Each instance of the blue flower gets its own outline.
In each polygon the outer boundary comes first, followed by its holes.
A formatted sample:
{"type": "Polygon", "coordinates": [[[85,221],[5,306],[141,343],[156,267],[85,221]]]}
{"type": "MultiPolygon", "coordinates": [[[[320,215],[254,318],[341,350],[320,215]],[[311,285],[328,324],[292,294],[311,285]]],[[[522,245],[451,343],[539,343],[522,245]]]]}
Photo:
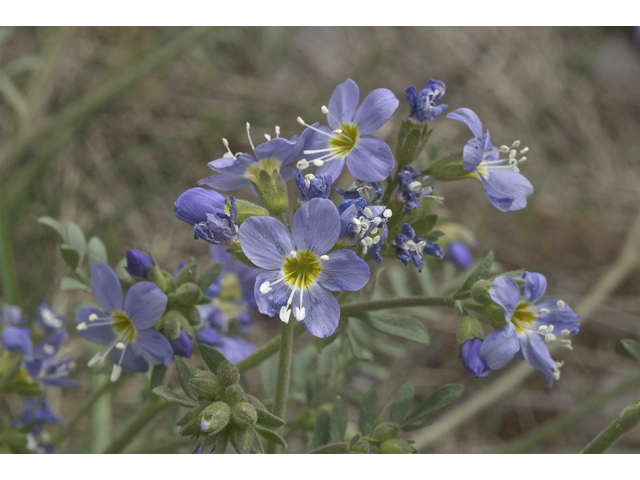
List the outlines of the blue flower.
{"type": "MultiPolygon", "coordinates": [[[[290,141],[283,138],[274,138],[254,148],[253,155],[242,153],[234,155],[230,151],[222,158],[209,162],[208,167],[219,173],[201,180],[197,184],[225,191],[238,189],[251,184],[260,185],[260,172],[265,171],[271,176],[277,170],[285,181],[293,177],[295,170],[288,166],[301,158],[307,138],[311,132],[305,132],[299,138],[295,135],[290,141]]],[[[222,139],[225,147],[229,148],[226,139],[222,139]]],[[[249,136],[250,143],[253,149],[253,142],[249,136]]],[[[249,124],[247,124],[247,133],[249,133],[249,124]]],[[[275,131],[279,133],[278,126],[275,131]]]]}
{"type": "Polygon", "coordinates": [[[355,178],[369,182],[383,181],[392,173],[395,163],[391,150],[383,140],[369,135],[382,127],[398,107],[399,101],[389,89],[380,88],[372,91],[359,106],[359,88],[353,80],[349,79],[336,87],[330,99],[328,109],[322,106],[322,110],[327,116],[327,122],[331,128],[306,125],[302,119],[298,117],[298,122],[314,132],[307,141],[304,152],[306,157],[297,164],[304,169],[311,164],[318,166],[317,174],[330,175],[335,183],[346,163],[348,170],[355,178]]]}
{"type": "Polygon", "coordinates": [[[473,263],[473,256],[468,246],[462,242],[458,241],[451,241],[447,247],[445,258],[458,267],[465,270],[470,268],[473,263]]]}
{"type": "Polygon", "coordinates": [[[22,311],[18,306],[7,305],[0,307],[0,321],[4,326],[8,326],[17,327],[23,325],[26,321],[26,317],[22,313],[22,311]]]}
{"type": "Polygon", "coordinates": [[[379,186],[377,182],[354,182],[347,190],[336,188],[335,191],[346,199],[355,199],[360,197],[364,199],[367,204],[372,204],[381,199],[384,193],[384,189],[379,186]]]}
{"type": "Polygon", "coordinates": [[[181,328],[179,337],[177,339],[173,339],[169,338],[169,341],[172,347],[175,354],[181,356],[185,358],[191,358],[193,352],[194,344],[194,340],[181,328]]]}
{"type": "Polygon", "coordinates": [[[388,235],[387,221],[392,215],[392,211],[383,206],[369,205],[363,197],[343,201],[338,207],[341,225],[339,240],[339,244],[351,247],[362,247],[365,255],[369,253],[378,264],[382,263],[381,248],[388,235]]]}
{"type": "Polygon", "coordinates": [[[14,422],[14,426],[23,430],[27,429],[27,449],[34,453],[53,453],[53,447],[50,443],[50,436],[45,433],[44,429],[47,425],[54,424],[63,425],[64,423],[61,417],[52,410],[44,399],[30,399],[25,402],[21,416],[14,422]]]}
{"type": "Polygon", "coordinates": [[[484,360],[478,355],[482,344],[482,340],[475,338],[471,338],[464,343],[460,351],[460,358],[464,367],[470,376],[476,378],[482,378],[486,377],[490,374],[490,370],[484,360]]]}
{"type": "MultiPolygon", "coordinates": [[[[200,343],[212,346],[218,349],[230,362],[235,363],[242,360],[257,350],[256,346],[240,336],[236,335],[229,336],[227,334],[230,327],[230,322],[227,316],[221,307],[212,303],[212,304],[198,306],[203,325],[196,332],[196,340],[200,343]]],[[[238,315],[237,322],[237,330],[241,333],[248,333],[251,329],[253,322],[253,318],[245,312],[238,315]]]]}
{"type": "Polygon", "coordinates": [[[443,200],[439,197],[433,197],[434,188],[430,186],[423,187],[422,183],[418,180],[423,174],[410,166],[404,166],[397,175],[398,184],[397,197],[406,205],[404,210],[409,211],[414,210],[422,205],[422,198],[433,198],[438,201],[443,200]]]}
{"type": "Polygon", "coordinates": [[[368,265],[351,250],[331,250],[339,239],[341,227],[340,217],[334,204],[328,199],[313,199],[300,207],[293,216],[290,232],[281,222],[271,217],[251,217],[242,224],[239,233],[242,250],[254,264],[268,271],[258,275],[255,285],[255,293],[259,311],[270,316],[278,314],[285,323],[289,321],[292,310],[296,319],[303,322],[307,330],[313,335],[323,338],[332,334],[338,326],[340,307],[332,291],[358,291],[368,282],[370,274],[368,265]]]}
{"type": "Polygon", "coordinates": [[[517,152],[520,142],[516,141],[509,147],[502,145],[499,150],[491,143],[489,131],[483,134],[483,126],[477,115],[472,110],[465,108],[459,108],[446,117],[465,123],[476,137],[467,142],[463,150],[463,169],[470,172],[469,176],[481,180],[490,201],[495,207],[504,212],[522,209],[526,207],[527,199],[533,192],[533,186],[519,171],[518,165],[527,159],[523,156],[529,149],[524,148],[517,152]],[[508,158],[500,158],[500,153],[508,153],[508,158]]]}
{"type": "Polygon", "coordinates": [[[236,220],[236,200],[234,196],[229,196],[229,204],[227,208],[227,201],[225,196],[216,191],[197,187],[186,191],[175,201],[174,212],[175,216],[194,227],[194,239],[200,238],[214,245],[232,245],[238,242],[236,220]]]}
{"type": "Polygon", "coordinates": [[[114,363],[111,380],[116,381],[123,370],[131,372],[147,372],[148,363],[170,365],[173,360],[174,353],[168,340],[159,332],[152,328],[163,315],[167,302],[167,296],[152,282],[140,282],[133,285],[128,291],[124,299],[120,283],[114,271],[107,264],[100,262],[91,267],[91,285],[96,299],[102,310],[91,306],[82,306],[76,314],[77,329],[84,338],[92,342],[106,347],[103,351],[96,354],[88,363],[90,367],[103,363],[109,353],[114,363]]]}
{"type": "Polygon", "coordinates": [[[395,243],[391,245],[396,248],[396,256],[401,259],[404,265],[408,267],[408,263],[411,259],[420,273],[424,267],[423,253],[439,259],[444,258],[444,251],[439,245],[416,235],[414,230],[410,225],[405,223],[402,231],[397,234],[395,243]]]}
{"type": "Polygon", "coordinates": [[[67,388],[81,386],[81,383],[75,380],[67,378],[70,372],[71,364],[71,359],[60,359],[58,354],[63,343],[67,340],[69,335],[66,330],[58,330],[52,333],[35,348],[33,355],[29,358],[23,357],[25,367],[32,380],[39,383],[43,386],[67,388]]]}
{"type": "Polygon", "coordinates": [[[128,250],[126,255],[127,267],[129,273],[133,276],[141,278],[147,278],[147,270],[154,265],[153,261],[148,255],[143,252],[133,249],[128,250]]]}
{"type": "Polygon", "coordinates": [[[420,92],[416,93],[416,89],[413,84],[405,89],[405,97],[411,109],[408,119],[413,123],[422,125],[428,121],[431,122],[449,106],[445,104],[436,105],[439,100],[444,96],[446,88],[445,84],[438,80],[430,79],[420,92]]]}
{"type": "Polygon", "coordinates": [[[43,301],[39,305],[36,312],[35,321],[36,325],[44,331],[50,333],[56,330],[63,328],[66,318],[64,314],[57,313],[53,307],[43,301]]]}
{"type": "Polygon", "coordinates": [[[525,283],[522,289],[512,277],[502,276],[495,279],[490,289],[491,298],[504,308],[507,324],[489,334],[484,340],[479,352],[480,356],[493,371],[505,366],[514,358],[523,359],[545,374],[548,388],[552,386],[554,379],[559,380],[562,362],[556,362],[551,358],[547,345],[554,344],[571,349],[571,341],[566,338],[569,334],[578,333],[580,316],[572,311],[562,300],[550,299],[536,304],[544,294],[547,286],[546,278],[541,274],[526,272],[521,276],[525,283]]]}
{"type": "Polygon", "coordinates": [[[1,337],[2,347],[6,350],[19,352],[23,358],[29,359],[33,357],[33,347],[31,339],[31,329],[26,327],[21,328],[5,326],[1,333],[1,337]]]}
{"type": "Polygon", "coordinates": [[[331,192],[332,178],[328,175],[321,175],[307,174],[303,176],[300,167],[295,174],[295,181],[299,191],[299,203],[301,204],[314,198],[328,198],[331,192]]]}

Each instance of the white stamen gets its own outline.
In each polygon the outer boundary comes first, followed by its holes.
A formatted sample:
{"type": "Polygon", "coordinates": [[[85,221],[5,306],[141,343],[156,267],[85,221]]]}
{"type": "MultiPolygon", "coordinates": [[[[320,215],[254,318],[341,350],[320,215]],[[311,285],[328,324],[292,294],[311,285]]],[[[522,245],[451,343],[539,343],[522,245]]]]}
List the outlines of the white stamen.
{"type": "Polygon", "coordinates": [[[521,149],[519,153],[522,154],[523,154],[529,151],[529,147],[526,147],[522,149],[522,151],[521,149]]]}
{"type": "Polygon", "coordinates": [[[83,322],[77,325],[77,329],[78,331],[82,331],[87,330],[88,326],[87,326],[86,322],[83,322]]]}
{"type": "Polygon", "coordinates": [[[288,324],[290,318],[291,312],[292,311],[287,308],[288,307],[283,305],[280,310],[279,316],[280,316],[281,321],[288,324]]]}
{"type": "Polygon", "coordinates": [[[559,369],[563,366],[564,362],[556,362],[555,366],[551,368],[554,376],[555,381],[560,379],[560,371],[559,369]]]}
{"type": "Polygon", "coordinates": [[[521,144],[520,140],[517,140],[513,142],[512,147],[518,148],[517,147],[521,144]]]}
{"type": "Polygon", "coordinates": [[[417,192],[422,190],[422,185],[421,183],[417,181],[413,181],[408,185],[408,189],[413,192],[417,192]]]}
{"type": "Polygon", "coordinates": [[[321,108],[322,113],[326,115],[327,113],[328,115],[329,111],[327,107],[323,105],[321,108]]]}
{"type": "Polygon", "coordinates": [[[223,145],[226,147],[229,147],[229,143],[227,139],[226,138],[222,138],[223,145]]]}
{"type": "Polygon", "coordinates": [[[332,133],[337,134],[342,134],[343,130],[341,129],[336,129],[332,131],[334,132],[332,133]]]}
{"type": "Polygon", "coordinates": [[[561,331],[561,335],[565,336],[570,334],[570,331],[566,329],[565,329],[561,331]]]}
{"type": "Polygon", "coordinates": [[[90,359],[87,365],[89,366],[87,367],[92,367],[100,363],[104,360],[102,357],[101,352],[98,352],[90,359]]]}
{"type": "Polygon", "coordinates": [[[383,213],[383,216],[386,218],[390,218],[393,214],[393,212],[389,209],[385,209],[383,213]]]}
{"type": "Polygon", "coordinates": [[[279,138],[280,132],[280,127],[276,125],[275,128],[276,137],[279,138]]]}
{"type": "Polygon", "coordinates": [[[114,365],[110,378],[111,382],[116,382],[119,378],[121,374],[122,370],[122,367],[118,365],[114,365]]]}
{"type": "Polygon", "coordinates": [[[267,134],[264,134],[264,138],[265,137],[267,141],[270,141],[271,140],[271,136],[267,134]]]}
{"type": "Polygon", "coordinates": [[[123,342],[118,342],[117,344],[116,342],[115,348],[119,350],[123,350],[127,347],[126,346],[123,342]]]}
{"type": "Polygon", "coordinates": [[[500,148],[500,151],[504,153],[510,152],[508,151],[510,150],[508,146],[504,145],[503,144],[500,148]]]}
{"type": "Polygon", "coordinates": [[[372,212],[370,208],[368,208],[368,207],[364,209],[363,212],[365,216],[370,217],[372,216],[372,212]]]}
{"type": "Polygon", "coordinates": [[[382,218],[380,217],[375,217],[373,220],[374,225],[377,226],[382,222],[382,218]]]}
{"type": "Polygon", "coordinates": [[[293,258],[297,258],[297,252],[293,250],[291,252],[290,250],[289,257],[293,258]]]}
{"type": "Polygon", "coordinates": [[[305,124],[304,120],[300,117],[297,117],[296,121],[298,122],[296,123],[300,123],[299,124],[304,126],[305,124]]]}
{"type": "Polygon", "coordinates": [[[563,309],[566,305],[564,301],[560,300],[559,301],[558,299],[557,304],[558,309],[563,309]]]}
{"type": "Polygon", "coordinates": [[[251,148],[253,149],[251,150],[255,150],[255,148],[251,138],[250,131],[250,123],[248,122],[246,122],[246,128],[247,134],[251,148]]]}
{"type": "Polygon", "coordinates": [[[295,307],[294,311],[294,315],[296,319],[296,320],[301,321],[305,318],[306,312],[306,311],[305,307],[298,308],[300,307],[295,307]]]}
{"type": "Polygon", "coordinates": [[[380,236],[378,235],[373,238],[373,242],[374,244],[378,244],[380,241],[380,236]]]}
{"type": "Polygon", "coordinates": [[[93,322],[97,320],[98,318],[97,314],[93,313],[94,314],[90,314],[88,318],[90,322],[93,322]]]}
{"type": "Polygon", "coordinates": [[[314,165],[318,167],[324,165],[324,161],[319,159],[315,159],[317,160],[313,160],[314,165]]]}
{"type": "Polygon", "coordinates": [[[55,348],[52,346],[48,344],[45,344],[43,348],[44,352],[48,355],[53,355],[51,354],[55,353],[55,348]]]}
{"type": "Polygon", "coordinates": [[[320,255],[320,260],[322,261],[326,261],[329,260],[329,256],[327,255],[322,255],[321,257],[320,255]]]}
{"type": "Polygon", "coordinates": [[[540,309],[541,314],[542,313],[546,313],[545,314],[550,313],[550,311],[548,309],[544,308],[540,309]]]}
{"type": "Polygon", "coordinates": [[[270,285],[270,281],[266,281],[262,283],[259,288],[260,291],[263,295],[271,291],[270,285]]]}
{"type": "Polygon", "coordinates": [[[298,168],[303,169],[305,169],[309,167],[309,164],[307,160],[303,158],[297,164],[298,168]]]}

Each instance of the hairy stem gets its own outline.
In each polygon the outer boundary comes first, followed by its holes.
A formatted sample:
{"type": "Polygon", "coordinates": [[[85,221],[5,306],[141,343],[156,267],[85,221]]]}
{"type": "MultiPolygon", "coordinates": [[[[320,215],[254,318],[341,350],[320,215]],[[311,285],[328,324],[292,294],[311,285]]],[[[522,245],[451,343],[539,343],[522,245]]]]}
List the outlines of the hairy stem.
{"type": "Polygon", "coordinates": [[[630,403],[612,423],[607,427],[593,440],[592,440],[582,452],[584,454],[599,454],[603,453],[623,436],[627,432],[637,426],[640,422],[640,397],[637,397],[634,401],[630,403]]]}
{"type": "Polygon", "coordinates": [[[417,296],[415,297],[410,297],[386,299],[373,301],[360,302],[348,304],[341,306],[341,316],[347,316],[364,312],[405,307],[426,306],[435,306],[454,307],[456,299],[448,297],[429,297],[417,296]]]}
{"type": "MultiPolygon", "coordinates": [[[[282,328],[280,342],[280,354],[273,414],[278,417],[284,419],[286,415],[287,404],[290,380],[294,337],[295,322],[293,319],[288,323],[283,323],[282,328]]],[[[276,453],[277,446],[275,442],[269,441],[267,447],[267,453],[276,453]]]]}
{"type": "Polygon", "coordinates": [[[339,443],[333,444],[323,446],[309,452],[311,454],[343,454],[348,453],[348,449],[349,445],[347,442],[343,442],[339,443]]]}

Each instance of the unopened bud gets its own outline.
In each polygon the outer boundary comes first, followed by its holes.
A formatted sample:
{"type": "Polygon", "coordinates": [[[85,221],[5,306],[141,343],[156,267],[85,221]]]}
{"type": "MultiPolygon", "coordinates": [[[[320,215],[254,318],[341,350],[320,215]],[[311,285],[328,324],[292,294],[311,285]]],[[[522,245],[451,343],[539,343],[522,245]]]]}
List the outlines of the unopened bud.
{"type": "Polygon", "coordinates": [[[175,293],[170,294],[170,298],[176,302],[181,305],[188,306],[193,306],[198,304],[201,299],[202,295],[202,290],[194,283],[188,282],[179,286],[175,293]]]}
{"type": "Polygon", "coordinates": [[[231,431],[230,438],[231,442],[235,449],[237,453],[241,454],[245,454],[250,452],[254,437],[255,434],[253,428],[247,428],[243,429],[239,428],[232,428],[231,431]]]}
{"type": "Polygon", "coordinates": [[[236,366],[231,363],[227,361],[220,362],[220,364],[216,373],[220,379],[221,383],[226,386],[237,384],[239,381],[239,372],[236,366]]]}
{"type": "Polygon", "coordinates": [[[198,268],[193,258],[191,258],[178,273],[176,281],[178,286],[180,286],[188,282],[193,283],[197,283],[198,277],[198,268]]]}
{"type": "Polygon", "coordinates": [[[157,286],[165,293],[169,293],[170,289],[170,284],[165,277],[161,269],[156,265],[147,268],[147,280],[151,281],[157,286]]]}
{"type": "Polygon", "coordinates": [[[219,380],[215,374],[209,371],[205,371],[197,370],[189,381],[189,385],[193,388],[199,400],[206,400],[211,401],[223,393],[223,388],[221,385],[219,380]]]}
{"type": "Polygon", "coordinates": [[[350,451],[351,453],[360,454],[369,454],[370,452],[370,447],[368,442],[363,441],[359,441],[352,447],[351,447],[350,451]]]}
{"type": "Polygon", "coordinates": [[[234,405],[244,400],[244,392],[241,386],[237,384],[227,387],[225,392],[224,399],[225,402],[231,405],[234,405]]]}
{"type": "Polygon", "coordinates": [[[379,442],[383,442],[390,439],[396,438],[400,430],[400,426],[393,422],[384,422],[376,427],[372,434],[372,438],[379,442]]]}
{"type": "Polygon", "coordinates": [[[254,425],[257,421],[258,417],[255,408],[246,402],[240,402],[233,406],[232,411],[232,420],[233,424],[239,428],[248,428],[254,425]]]}
{"type": "Polygon", "coordinates": [[[384,442],[380,445],[380,454],[409,454],[416,453],[416,451],[409,443],[404,440],[398,439],[391,439],[384,442]]]}
{"type": "Polygon", "coordinates": [[[223,430],[228,425],[231,418],[231,409],[225,402],[216,402],[207,407],[202,413],[201,424],[201,431],[210,434],[215,434],[223,430]]]}

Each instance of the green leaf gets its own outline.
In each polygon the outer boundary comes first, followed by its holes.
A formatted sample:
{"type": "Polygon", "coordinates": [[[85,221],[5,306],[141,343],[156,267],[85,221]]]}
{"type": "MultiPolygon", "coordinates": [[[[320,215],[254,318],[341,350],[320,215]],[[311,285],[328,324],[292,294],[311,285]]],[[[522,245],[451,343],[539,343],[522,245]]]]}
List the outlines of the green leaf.
{"type": "Polygon", "coordinates": [[[414,390],[411,382],[406,382],[397,392],[392,401],[389,417],[389,421],[401,424],[409,410],[414,396],[414,390]]]}
{"type": "Polygon", "coordinates": [[[415,410],[405,419],[401,426],[405,427],[436,413],[449,406],[459,398],[464,388],[462,385],[454,384],[448,384],[439,388],[435,391],[415,410]]]}
{"type": "Polygon", "coordinates": [[[280,445],[284,448],[288,448],[287,447],[286,441],[279,435],[274,431],[263,428],[256,426],[254,426],[256,432],[262,436],[266,439],[274,442],[280,445]]]}
{"type": "Polygon", "coordinates": [[[85,237],[82,231],[78,225],[72,221],[67,224],[67,241],[66,243],[76,249],[80,256],[80,264],[83,259],[86,252],[87,247],[85,237]]]}
{"type": "Polygon", "coordinates": [[[416,221],[411,225],[414,230],[416,235],[424,237],[430,233],[434,227],[437,221],[438,216],[434,214],[430,215],[423,216],[416,221]]]}
{"type": "Polygon", "coordinates": [[[351,438],[349,442],[349,448],[353,448],[360,440],[362,436],[360,435],[362,434],[358,433],[351,438]]]}
{"type": "Polygon", "coordinates": [[[187,396],[194,400],[197,400],[197,396],[195,392],[191,386],[190,387],[189,380],[193,377],[192,373],[189,368],[180,356],[175,356],[175,362],[178,379],[181,387],[187,396]]]}
{"type": "Polygon", "coordinates": [[[213,373],[216,373],[220,365],[224,362],[229,363],[222,353],[210,346],[203,344],[199,344],[200,353],[202,358],[206,364],[213,373]]]}
{"type": "Polygon", "coordinates": [[[161,386],[168,370],[168,367],[162,364],[158,365],[154,365],[151,376],[150,383],[150,388],[153,390],[156,386],[161,386]]]}
{"type": "Polygon", "coordinates": [[[103,262],[108,264],[108,259],[105,245],[100,238],[93,236],[89,241],[87,248],[87,263],[90,268],[97,263],[103,262]]]}
{"type": "Polygon", "coordinates": [[[361,433],[364,435],[368,435],[372,430],[377,418],[378,402],[377,394],[372,385],[366,393],[365,393],[360,406],[360,412],[358,425],[361,433]]]}
{"type": "Polygon", "coordinates": [[[257,423],[265,427],[272,428],[278,428],[285,425],[285,421],[267,411],[262,409],[256,408],[256,410],[258,417],[257,423]]]}
{"type": "Polygon", "coordinates": [[[189,411],[175,423],[177,424],[175,425],[183,427],[190,423],[197,421],[198,427],[198,434],[201,433],[199,429],[200,427],[200,416],[205,408],[209,406],[208,404],[201,404],[189,411]]]}
{"type": "Polygon", "coordinates": [[[483,279],[489,272],[493,263],[494,255],[492,251],[487,254],[487,255],[469,275],[464,283],[455,293],[465,292],[470,290],[473,285],[479,280],[483,279]]]}
{"type": "Polygon", "coordinates": [[[325,445],[329,442],[330,434],[330,416],[328,412],[323,408],[319,413],[314,426],[311,448],[315,449],[325,445]]]}
{"type": "Polygon", "coordinates": [[[200,405],[195,401],[183,395],[179,394],[168,388],[163,386],[156,386],[152,391],[157,395],[172,403],[175,403],[183,406],[192,408],[200,405]]]}
{"type": "Polygon", "coordinates": [[[76,270],[80,264],[81,260],[80,254],[74,247],[64,244],[60,244],[60,252],[65,262],[72,270],[76,270]]]}
{"type": "Polygon", "coordinates": [[[69,290],[82,290],[91,293],[92,290],[86,285],[82,283],[75,279],[68,277],[64,277],[61,281],[60,286],[60,290],[66,291],[69,290]]]}
{"type": "Polygon", "coordinates": [[[432,422],[428,422],[426,423],[421,423],[415,424],[408,426],[402,427],[402,431],[405,432],[409,432],[417,430],[433,424],[432,422]]]}
{"type": "Polygon", "coordinates": [[[201,276],[198,281],[198,286],[204,291],[216,280],[223,268],[224,268],[225,264],[221,262],[222,263],[216,263],[203,272],[201,276]]]}
{"type": "Polygon", "coordinates": [[[337,398],[334,403],[331,416],[330,427],[330,436],[329,443],[338,443],[343,441],[346,432],[348,417],[347,406],[342,398],[337,398]]]}
{"type": "Polygon", "coordinates": [[[254,438],[252,446],[250,450],[252,454],[265,454],[264,449],[261,441],[258,436],[256,432],[254,432],[254,438]]]}
{"type": "Polygon", "coordinates": [[[225,251],[230,254],[243,264],[255,269],[259,268],[251,262],[242,251],[238,250],[234,248],[229,248],[225,251]]]}
{"type": "Polygon", "coordinates": [[[627,351],[639,362],[640,362],[640,344],[632,340],[628,339],[623,339],[625,340],[621,340],[621,342],[627,351]]]}
{"type": "Polygon", "coordinates": [[[383,313],[359,315],[357,318],[376,330],[391,335],[420,344],[429,345],[429,335],[425,326],[420,322],[412,318],[407,316],[383,313]]]}
{"type": "Polygon", "coordinates": [[[63,243],[66,241],[66,238],[64,230],[61,224],[56,219],[46,216],[38,218],[37,222],[50,228],[55,232],[60,242],[63,243]]]}
{"type": "Polygon", "coordinates": [[[348,343],[351,351],[354,357],[360,360],[368,361],[372,359],[372,354],[364,349],[358,343],[351,331],[351,330],[347,329],[347,333],[348,343]]]}

